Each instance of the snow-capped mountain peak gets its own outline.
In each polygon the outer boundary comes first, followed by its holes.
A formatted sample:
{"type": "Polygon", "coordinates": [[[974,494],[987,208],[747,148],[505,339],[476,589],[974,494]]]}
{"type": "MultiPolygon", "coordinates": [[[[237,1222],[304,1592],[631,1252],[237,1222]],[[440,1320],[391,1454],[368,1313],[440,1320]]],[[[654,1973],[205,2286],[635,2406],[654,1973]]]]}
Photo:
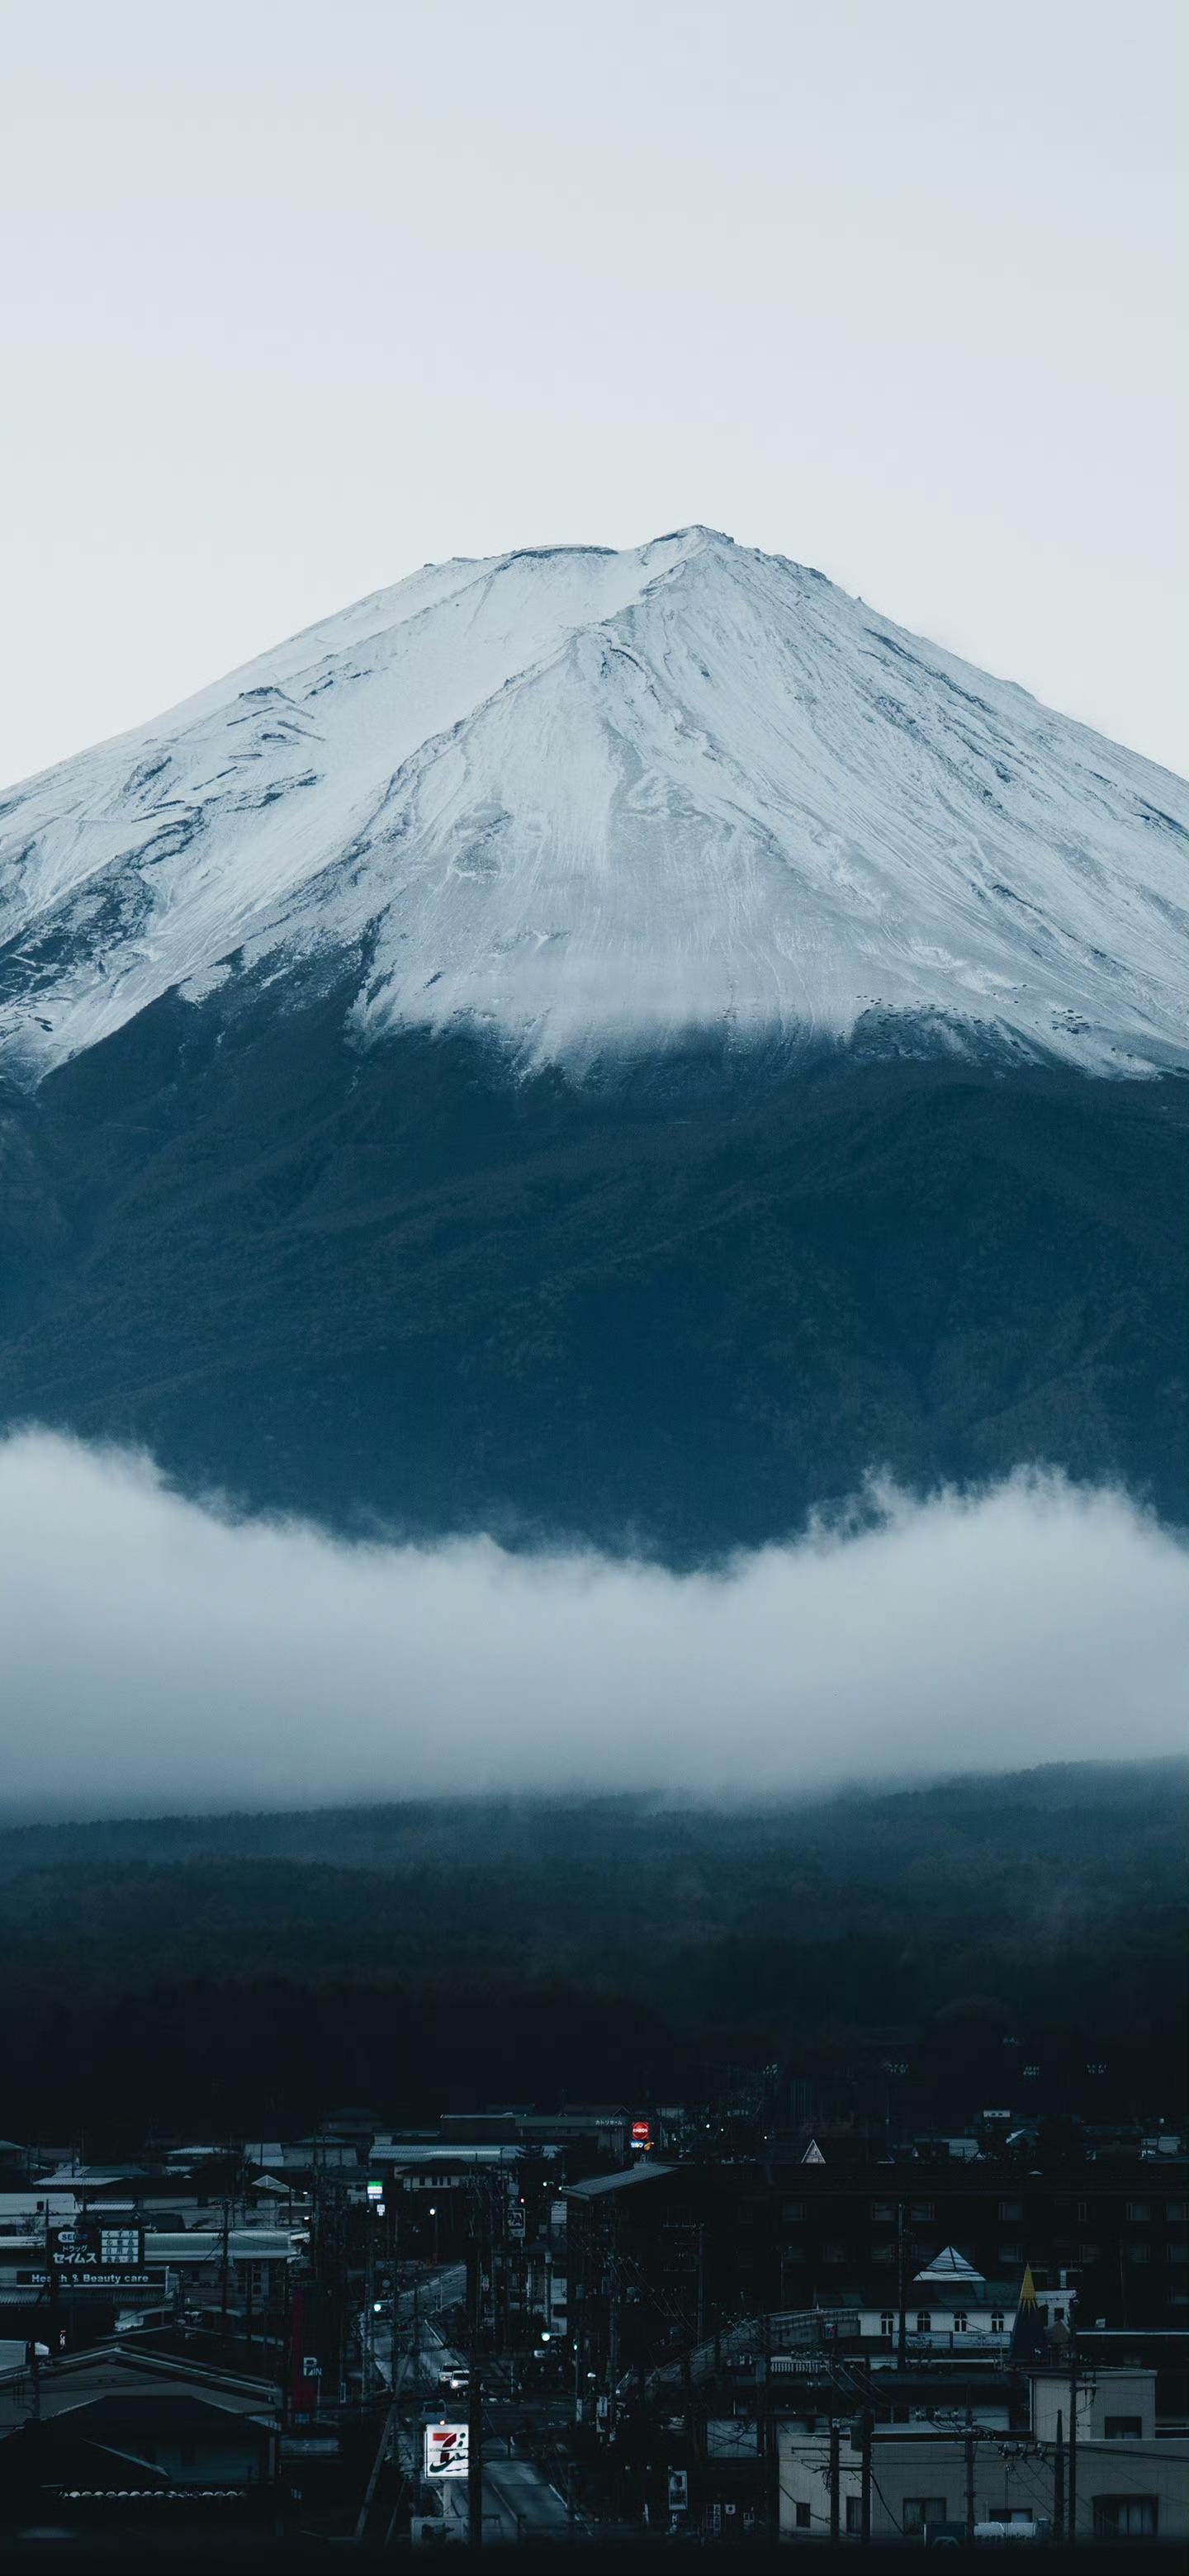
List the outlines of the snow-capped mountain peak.
{"type": "Polygon", "coordinates": [[[815,574],[692,527],[627,553],[563,547],[432,566],[322,622],[153,723],[25,783],[0,803],[0,1053],[25,1081],[100,1040],[171,986],[196,1001],[228,974],[320,956],[358,962],[355,1030],[364,1042],[400,1026],[480,1025],[531,1057],[573,1062],[707,1028],[846,1037],[873,1015],[957,1047],[993,1044],[1098,1071],[1138,1072],[1186,1062],[1187,795],[1179,781],[892,625],[815,574]]]}

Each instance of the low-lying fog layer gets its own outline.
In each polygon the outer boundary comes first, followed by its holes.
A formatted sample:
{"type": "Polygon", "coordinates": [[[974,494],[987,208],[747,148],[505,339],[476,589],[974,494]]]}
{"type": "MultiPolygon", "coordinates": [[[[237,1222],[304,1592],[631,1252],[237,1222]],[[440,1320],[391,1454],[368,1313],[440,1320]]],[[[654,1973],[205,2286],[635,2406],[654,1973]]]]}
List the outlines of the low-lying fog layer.
{"type": "Polygon", "coordinates": [[[683,1576],[570,1551],[513,1557],[483,1538],[427,1547],[343,1544],[306,1525],[237,1520],[168,1491],[148,1461],[31,1431],[0,1444],[1,1805],[12,1811],[95,1812],[299,1803],[431,1792],[624,1786],[754,1795],[877,1777],[1013,1767],[1068,1757],[1150,1756],[1181,1749],[1189,1631],[1189,1551],[1116,1491],[1079,1492],[1057,1477],[1017,1477],[976,1497],[879,1495],[879,1518],[741,1558],[728,1573],[683,1576]]]}

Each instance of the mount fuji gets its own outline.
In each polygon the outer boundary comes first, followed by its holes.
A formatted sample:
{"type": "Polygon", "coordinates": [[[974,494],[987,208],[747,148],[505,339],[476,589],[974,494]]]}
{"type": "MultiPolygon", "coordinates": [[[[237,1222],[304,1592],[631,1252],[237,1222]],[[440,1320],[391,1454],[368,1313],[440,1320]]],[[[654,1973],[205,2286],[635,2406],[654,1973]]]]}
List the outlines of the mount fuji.
{"type": "Polygon", "coordinates": [[[814,573],[695,527],[626,553],[554,548],[430,567],[309,630],[157,721],[20,785],[0,801],[0,1416],[146,1442],[182,1480],[356,1528],[578,1535],[689,1559],[786,1533],[884,1467],[917,1486],[1037,1464],[1125,1480],[1178,1518],[1188,1506],[1182,1221],[1189,1045],[1189,793],[1175,778],[900,629],[814,573]]]}
{"type": "Polygon", "coordinates": [[[152,726],[52,771],[6,799],[0,817],[0,1049],[19,1081],[92,1046],[174,985],[197,1002],[222,975],[314,957],[367,957],[351,1019],[361,1043],[399,1027],[481,1026],[509,1039],[521,1060],[586,1066],[610,1049],[657,1047],[696,1030],[848,1038],[873,1013],[930,1024],[947,1046],[1130,1073],[1188,1063],[1186,792],[1163,773],[899,630],[816,575],[695,528],[625,555],[570,549],[430,568],[300,636],[152,726]]]}

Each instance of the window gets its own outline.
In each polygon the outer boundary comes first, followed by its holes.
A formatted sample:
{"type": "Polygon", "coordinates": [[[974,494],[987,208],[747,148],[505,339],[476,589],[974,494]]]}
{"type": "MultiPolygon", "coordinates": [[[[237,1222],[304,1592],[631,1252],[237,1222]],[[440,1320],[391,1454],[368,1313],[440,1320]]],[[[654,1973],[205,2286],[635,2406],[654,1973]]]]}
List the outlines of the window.
{"type": "Polygon", "coordinates": [[[1023,2213],[1022,2204],[1017,2201],[1004,2200],[998,2204],[998,2215],[1001,2222],[1012,2223],[1018,2223],[1022,2219],[1023,2213]]]}
{"type": "Polygon", "coordinates": [[[1127,2246],[1126,2251],[1127,2260],[1130,2264],[1140,2266],[1149,2264],[1151,2259],[1151,2246],[1143,2241],[1127,2246]]]}
{"type": "Polygon", "coordinates": [[[910,2205],[910,2216],[913,2222],[925,2222],[932,2221],[934,2217],[934,2205],[930,2202],[915,2202],[910,2205]]]}
{"type": "Polygon", "coordinates": [[[905,2535],[922,2533],[926,2524],[932,2522],[943,2522],[948,2519],[945,2498],[936,2496],[905,2497],[903,2509],[902,2526],[905,2535]]]}
{"type": "Polygon", "coordinates": [[[1169,2201],[1166,2205],[1165,2213],[1168,2223],[1182,2222],[1189,2219],[1189,2202],[1183,2201],[1169,2201]]]}
{"type": "Polygon", "coordinates": [[[797,2501],[795,2507],[795,2527],[800,2530],[808,2530],[811,2525],[811,2507],[807,2501],[797,2501]]]}
{"type": "Polygon", "coordinates": [[[1135,2223],[1148,2223],[1151,2218],[1151,2203],[1140,2201],[1127,2203],[1126,2215],[1129,2221],[1135,2223]]]}
{"type": "Polygon", "coordinates": [[[896,2330],[896,2316],[894,2312],[882,2311],[880,2317],[880,2332],[882,2336],[889,2338],[893,2336],[896,2330]]]}
{"type": "Polygon", "coordinates": [[[848,2496],[845,2501],[845,2530],[848,2535],[860,2536],[862,2527],[862,2502],[859,2496],[848,2496]]]}
{"type": "Polygon", "coordinates": [[[955,2311],[953,2318],[953,2330],[958,2333],[964,2333],[968,2331],[968,2320],[967,2313],[963,2311],[955,2311]]]}
{"type": "Polygon", "coordinates": [[[875,2222],[884,2224],[894,2223],[896,2215],[896,2204],[886,2201],[876,2201],[871,2204],[871,2217],[875,2222]]]}
{"type": "Polygon", "coordinates": [[[1092,2265],[1100,2260],[1101,2248],[1095,2243],[1083,2242],[1079,2247],[1079,2260],[1082,2265],[1092,2265]]]}
{"type": "Polygon", "coordinates": [[[1017,2243],[1001,2244],[998,2250],[998,2258],[1000,2263],[1004,2265],[1016,2265],[1023,2261],[1022,2247],[1017,2243]]]}
{"type": "Polygon", "coordinates": [[[1123,2535],[1156,2537],[1158,2529],[1158,2501],[1156,2497],[1136,2495],[1116,2496],[1105,2495],[1093,2498],[1094,2534],[1096,2538],[1123,2535]]]}
{"type": "Polygon", "coordinates": [[[1189,2244],[1182,2242],[1171,2242],[1167,2248],[1167,2258],[1170,2264],[1183,2265],[1189,2262],[1189,2244]]]}
{"type": "Polygon", "coordinates": [[[782,2204],[781,2211],[782,2223],[787,2225],[800,2224],[805,2221],[807,2213],[806,2204],[802,2201],[789,2201],[782,2204]]]}
{"type": "Polygon", "coordinates": [[[893,2264],[896,2259],[896,2248],[894,2243],[881,2242],[872,2246],[871,2251],[871,2259],[874,2264],[885,2265],[893,2264]]]}
{"type": "Polygon", "coordinates": [[[930,2334],[932,2329],[932,2317],[930,2312],[922,2311],[917,2314],[915,2331],[922,2335],[930,2334]]]}
{"type": "Polygon", "coordinates": [[[844,2264],[847,2258],[845,2248],[841,2243],[832,2242],[824,2245],[822,2249],[822,2260],[826,2263],[836,2265],[844,2264]]]}
{"type": "Polygon", "coordinates": [[[1142,2439],[1142,2417],[1129,2415],[1107,2415],[1104,2420],[1105,2439],[1142,2439]]]}
{"type": "Polygon", "coordinates": [[[990,2319],[990,2331],[994,2333],[1003,2333],[1005,2329],[1005,2316],[1003,2311],[993,2310],[990,2319]]]}

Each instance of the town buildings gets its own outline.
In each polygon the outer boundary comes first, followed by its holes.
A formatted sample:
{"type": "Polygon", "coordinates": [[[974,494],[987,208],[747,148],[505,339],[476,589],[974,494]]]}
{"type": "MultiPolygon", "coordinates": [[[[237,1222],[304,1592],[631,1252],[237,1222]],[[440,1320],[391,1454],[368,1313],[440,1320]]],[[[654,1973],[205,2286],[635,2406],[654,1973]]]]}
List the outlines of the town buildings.
{"type": "Polygon", "coordinates": [[[0,2223],[0,2520],[75,2494],[95,2513],[118,2512],[121,2478],[135,2479],[136,2508],[238,2517],[245,2531],[312,2516],[347,2536],[370,2493],[369,2524],[457,2533],[467,2518],[435,2504],[420,2467],[424,2426],[481,2391],[478,2441],[503,2446],[500,2493],[556,2515],[558,2461],[587,2523],[642,2532],[879,2542],[939,2527],[960,2540],[971,2520],[1039,2536],[1073,2506],[1079,2540],[1189,2537],[1189,2339],[1186,2297],[1189,2185],[1180,2157],[1115,2140],[1042,2170],[1014,2154],[873,2156],[843,2140],[730,2139],[673,2114],[612,2110],[478,2113],[401,2136],[364,2113],[345,2115],[313,2138],[157,2150],[101,2167],[63,2159],[10,2163],[0,2223]]]}
{"type": "Polygon", "coordinates": [[[989,2423],[954,2390],[903,2422],[850,2419],[840,2440],[835,2417],[782,2416],[778,2429],[779,2527],[786,2539],[835,2535],[842,2539],[910,2540],[945,2526],[957,2537],[994,2524],[1024,2526],[1038,2537],[1069,2535],[1071,2498],[1076,2539],[1189,2539],[1189,2436],[1158,2424],[1153,2371],[1080,2369],[1074,2360],[1069,2369],[1028,2374],[1028,2419],[1023,2425],[989,2423]],[[1079,2431],[1071,2454],[1069,2431],[1075,2405],[1079,2431]]]}

